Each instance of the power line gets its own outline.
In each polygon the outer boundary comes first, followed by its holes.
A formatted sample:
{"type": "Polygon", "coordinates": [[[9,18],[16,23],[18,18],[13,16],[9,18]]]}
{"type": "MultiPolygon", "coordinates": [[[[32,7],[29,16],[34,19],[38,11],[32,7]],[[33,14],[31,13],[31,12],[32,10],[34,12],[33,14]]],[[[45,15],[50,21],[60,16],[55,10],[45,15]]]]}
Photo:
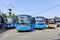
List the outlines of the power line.
{"type": "Polygon", "coordinates": [[[39,13],[40,13],[40,14],[48,11],[60,6],[60,4],[56,5],[48,9],[44,10],[43,11],[35,13],[34,15],[37,15],[39,13]]]}

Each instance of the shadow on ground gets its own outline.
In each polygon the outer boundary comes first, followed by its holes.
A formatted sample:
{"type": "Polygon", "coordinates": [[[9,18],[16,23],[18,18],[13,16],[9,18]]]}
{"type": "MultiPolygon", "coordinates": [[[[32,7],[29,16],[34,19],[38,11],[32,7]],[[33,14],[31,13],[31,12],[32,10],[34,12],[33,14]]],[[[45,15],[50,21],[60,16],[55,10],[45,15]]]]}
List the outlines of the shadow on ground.
{"type": "Polygon", "coordinates": [[[6,34],[8,32],[5,32],[12,29],[0,29],[0,38],[6,34]]]}
{"type": "Polygon", "coordinates": [[[60,38],[56,39],[53,40],[60,40],[60,38]]]}
{"type": "Polygon", "coordinates": [[[59,33],[59,38],[53,40],[60,40],[60,35],[59,33]]]}
{"type": "Polygon", "coordinates": [[[6,29],[0,29],[0,38],[6,34],[4,33],[8,30],[6,29]]]}
{"type": "Polygon", "coordinates": [[[11,28],[7,29],[0,29],[0,35],[5,32],[12,29],[9,29],[11,28]]]}
{"type": "Polygon", "coordinates": [[[0,35],[8,30],[6,29],[0,29],[0,35]]]}

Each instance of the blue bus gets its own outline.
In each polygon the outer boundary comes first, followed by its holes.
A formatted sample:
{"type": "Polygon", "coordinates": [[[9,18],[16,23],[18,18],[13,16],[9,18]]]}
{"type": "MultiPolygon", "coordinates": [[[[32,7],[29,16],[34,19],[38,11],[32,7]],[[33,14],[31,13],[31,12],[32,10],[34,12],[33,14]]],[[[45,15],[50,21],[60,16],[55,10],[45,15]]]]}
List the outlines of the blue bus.
{"type": "Polygon", "coordinates": [[[4,21],[1,15],[0,16],[0,27],[1,29],[4,25],[4,21]]]}
{"type": "Polygon", "coordinates": [[[43,17],[35,17],[35,21],[36,20],[34,28],[37,29],[45,29],[46,27],[45,18],[43,17]]]}
{"type": "Polygon", "coordinates": [[[31,20],[32,20],[32,17],[29,15],[19,15],[18,18],[16,30],[17,28],[18,32],[21,31],[31,31],[35,28],[33,28],[34,26],[31,20]]]}
{"type": "Polygon", "coordinates": [[[4,22],[4,28],[8,29],[9,28],[16,28],[16,24],[14,23],[14,19],[12,18],[7,17],[5,18],[4,19],[5,24],[4,22]]]}

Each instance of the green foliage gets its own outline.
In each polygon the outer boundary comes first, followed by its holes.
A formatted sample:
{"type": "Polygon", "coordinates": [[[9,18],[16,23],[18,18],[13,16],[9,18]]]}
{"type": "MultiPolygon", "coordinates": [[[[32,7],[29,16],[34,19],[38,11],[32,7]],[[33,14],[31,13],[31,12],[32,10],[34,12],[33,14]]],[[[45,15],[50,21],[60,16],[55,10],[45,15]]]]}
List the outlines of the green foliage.
{"type": "Polygon", "coordinates": [[[17,19],[17,16],[14,14],[12,14],[12,18],[17,19]]]}
{"type": "Polygon", "coordinates": [[[9,18],[12,18],[12,16],[10,15],[6,16],[9,18]]]}
{"type": "Polygon", "coordinates": [[[2,16],[4,19],[7,15],[3,13],[2,16]]]}

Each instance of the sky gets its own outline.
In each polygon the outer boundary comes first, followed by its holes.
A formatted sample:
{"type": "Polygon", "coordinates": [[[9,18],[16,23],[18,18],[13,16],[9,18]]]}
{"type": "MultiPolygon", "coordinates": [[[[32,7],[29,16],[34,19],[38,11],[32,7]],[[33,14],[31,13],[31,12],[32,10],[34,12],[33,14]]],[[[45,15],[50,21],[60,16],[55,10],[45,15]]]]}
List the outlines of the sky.
{"type": "Polygon", "coordinates": [[[5,13],[8,14],[8,8],[12,8],[14,10],[11,12],[15,14],[18,15],[20,14],[20,15],[24,14],[25,15],[38,16],[51,17],[57,16],[60,17],[60,0],[0,0],[0,10],[5,13]]]}

